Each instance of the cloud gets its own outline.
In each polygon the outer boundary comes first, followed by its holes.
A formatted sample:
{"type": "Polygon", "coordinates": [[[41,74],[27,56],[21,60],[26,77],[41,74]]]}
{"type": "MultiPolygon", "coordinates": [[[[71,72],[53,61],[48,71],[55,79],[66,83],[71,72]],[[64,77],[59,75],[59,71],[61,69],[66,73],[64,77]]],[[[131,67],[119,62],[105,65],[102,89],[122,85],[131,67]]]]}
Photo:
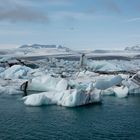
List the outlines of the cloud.
{"type": "Polygon", "coordinates": [[[138,18],[132,18],[125,21],[127,22],[138,22],[136,21],[140,22],[140,17],[136,17],[138,18]]]}
{"type": "Polygon", "coordinates": [[[119,7],[113,0],[106,0],[105,3],[106,1],[106,6],[108,9],[109,10],[115,13],[120,14],[121,13],[121,9],[119,7]]]}
{"type": "Polygon", "coordinates": [[[56,11],[58,12],[53,12],[51,15],[52,18],[54,19],[58,19],[62,20],[63,19],[69,21],[84,20],[92,19],[93,17],[93,15],[83,12],[71,11],[56,11]]]}
{"type": "Polygon", "coordinates": [[[75,1],[73,0],[24,0],[24,2],[32,3],[36,4],[34,3],[39,4],[43,4],[51,6],[70,6],[68,5],[73,4],[71,3],[75,1]]]}
{"type": "MultiPolygon", "coordinates": [[[[71,4],[72,0],[46,0],[46,2],[46,3],[50,5],[54,5],[58,6],[63,5],[65,6],[71,4]]],[[[45,1],[45,0],[44,0],[44,1],[45,1]]]]}
{"type": "Polygon", "coordinates": [[[89,11],[91,11],[91,13],[99,12],[103,11],[101,12],[106,12],[107,11],[111,13],[120,14],[122,13],[122,11],[118,4],[117,5],[117,1],[111,0],[94,0],[93,6],[92,4],[91,7],[90,6],[89,11]]]}
{"type": "Polygon", "coordinates": [[[0,49],[7,49],[11,48],[9,49],[13,48],[17,48],[22,44],[18,45],[20,44],[1,44],[0,42],[0,49]]]}
{"type": "Polygon", "coordinates": [[[27,4],[29,3],[24,4],[26,3],[21,3],[21,0],[20,2],[16,0],[2,0],[4,1],[0,3],[0,10],[1,8],[0,15],[0,21],[4,21],[17,22],[44,22],[48,21],[48,17],[47,17],[46,13],[41,12],[40,10],[36,8],[29,5],[27,4]]]}

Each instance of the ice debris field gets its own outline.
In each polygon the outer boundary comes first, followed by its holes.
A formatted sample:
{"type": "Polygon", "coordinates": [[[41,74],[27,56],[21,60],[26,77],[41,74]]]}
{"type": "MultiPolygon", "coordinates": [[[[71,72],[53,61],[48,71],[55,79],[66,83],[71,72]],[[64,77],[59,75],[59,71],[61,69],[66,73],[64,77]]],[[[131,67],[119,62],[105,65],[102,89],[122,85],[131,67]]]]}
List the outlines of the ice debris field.
{"type": "MultiPolygon", "coordinates": [[[[101,103],[105,96],[116,96],[116,98],[124,98],[130,95],[136,94],[140,94],[140,66],[139,59],[134,60],[130,61],[122,60],[92,60],[84,58],[80,58],[83,60],[77,61],[71,60],[71,61],[60,59],[50,58],[52,59],[46,59],[36,60],[32,63],[38,67],[33,67],[33,65],[28,65],[23,61],[20,60],[20,64],[11,64],[11,61],[17,62],[12,58],[8,58],[6,61],[3,57],[1,60],[0,73],[0,95],[9,95],[7,96],[19,95],[21,98],[21,102],[28,106],[56,105],[59,105],[68,107],[72,107],[84,105],[94,103],[101,103]]],[[[130,96],[131,99],[134,96],[130,96]]]]}

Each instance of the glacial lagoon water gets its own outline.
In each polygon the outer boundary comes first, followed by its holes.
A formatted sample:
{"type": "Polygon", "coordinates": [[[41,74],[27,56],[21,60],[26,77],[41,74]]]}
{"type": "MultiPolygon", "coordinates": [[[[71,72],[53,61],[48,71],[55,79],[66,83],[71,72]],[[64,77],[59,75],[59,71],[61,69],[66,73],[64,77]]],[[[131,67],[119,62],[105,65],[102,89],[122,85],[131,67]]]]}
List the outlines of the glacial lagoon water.
{"type": "Polygon", "coordinates": [[[0,95],[0,140],[18,140],[22,139],[27,140],[56,140],[54,139],[61,140],[140,140],[140,96],[129,96],[128,98],[120,99],[113,97],[104,97],[102,104],[82,106],[83,107],[69,108],[58,106],[51,106],[33,107],[29,107],[25,106],[21,100],[21,96],[10,96],[0,95]]]}

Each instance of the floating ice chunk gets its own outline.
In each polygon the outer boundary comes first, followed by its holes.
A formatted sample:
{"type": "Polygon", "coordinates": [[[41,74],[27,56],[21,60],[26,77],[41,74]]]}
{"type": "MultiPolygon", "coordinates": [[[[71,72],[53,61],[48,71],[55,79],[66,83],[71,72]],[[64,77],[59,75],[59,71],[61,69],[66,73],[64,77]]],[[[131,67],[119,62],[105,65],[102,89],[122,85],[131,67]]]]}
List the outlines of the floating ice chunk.
{"type": "Polygon", "coordinates": [[[27,74],[31,69],[31,68],[24,66],[19,65],[15,65],[7,69],[3,72],[0,74],[0,76],[1,76],[6,79],[20,78],[20,77],[24,76],[28,75],[27,74]]]}
{"type": "Polygon", "coordinates": [[[98,89],[104,90],[111,87],[116,85],[121,84],[122,80],[123,80],[121,76],[119,75],[116,76],[109,80],[100,80],[100,79],[96,82],[95,87],[98,89]]]}
{"type": "Polygon", "coordinates": [[[38,106],[51,104],[55,104],[69,107],[73,107],[87,104],[96,102],[100,102],[101,101],[100,90],[94,89],[88,90],[74,89],[64,90],[63,88],[63,91],[54,91],[41,93],[29,95],[23,98],[25,104],[27,105],[34,106],[38,106]]]}
{"type": "Polygon", "coordinates": [[[129,78],[124,80],[123,79],[122,84],[127,87],[128,87],[129,94],[139,94],[140,92],[140,87],[138,83],[134,81],[133,82],[133,78],[129,78]]]}
{"type": "Polygon", "coordinates": [[[43,91],[56,90],[56,86],[61,79],[59,78],[55,78],[49,75],[41,75],[43,76],[36,77],[32,79],[32,80],[28,82],[28,86],[27,90],[39,91],[43,91]]]}
{"type": "Polygon", "coordinates": [[[22,98],[24,102],[25,105],[30,106],[38,106],[47,105],[56,104],[56,101],[54,97],[55,96],[55,92],[41,92],[43,93],[32,94],[22,98]]]}
{"type": "Polygon", "coordinates": [[[128,88],[123,86],[119,87],[115,87],[114,90],[116,96],[120,98],[122,98],[127,97],[128,93],[128,88]]]}
{"type": "Polygon", "coordinates": [[[118,75],[114,77],[110,80],[110,85],[112,86],[116,85],[121,84],[122,80],[123,80],[121,76],[119,75],[118,75]]]}
{"type": "Polygon", "coordinates": [[[28,81],[28,86],[27,90],[40,91],[44,91],[42,92],[49,91],[61,91],[66,90],[69,86],[72,87],[76,84],[75,83],[73,80],[69,80],[69,82],[67,79],[63,78],[56,78],[49,75],[41,75],[43,76],[36,77],[31,80],[28,81]]]}
{"type": "Polygon", "coordinates": [[[120,69],[122,68],[117,65],[110,63],[112,62],[102,61],[89,61],[91,60],[87,61],[87,66],[92,69],[94,69],[96,71],[109,71],[122,70],[120,69]]]}
{"type": "MultiPolygon", "coordinates": [[[[40,106],[44,104],[45,100],[47,100],[47,97],[44,96],[44,94],[33,94],[31,95],[30,95],[26,97],[23,98],[24,101],[25,99],[24,103],[29,106],[40,106]]],[[[48,98],[48,100],[49,100],[49,99],[48,98]]]]}
{"type": "Polygon", "coordinates": [[[122,69],[116,65],[112,64],[108,62],[107,61],[103,67],[98,70],[101,71],[118,71],[122,69]]]}
{"type": "Polygon", "coordinates": [[[90,59],[87,63],[87,66],[95,70],[99,70],[100,69],[107,64],[100,62],[102,61],[90,61],[90,59]]]}
{"type": "Polygon", "coordinates": [[[130,79],[127,81],[126,80],[126,84],[123,84],[128,87],[129,91],[129,94],[140,94],[140,86],[134,82],[130,79]]]}
{"type": "Polygon", "coordinates": [[[96,88],[99,89],[104,90],[111,87],[110,82],[109,80],[98,80],[95,85],[96,88]]]}

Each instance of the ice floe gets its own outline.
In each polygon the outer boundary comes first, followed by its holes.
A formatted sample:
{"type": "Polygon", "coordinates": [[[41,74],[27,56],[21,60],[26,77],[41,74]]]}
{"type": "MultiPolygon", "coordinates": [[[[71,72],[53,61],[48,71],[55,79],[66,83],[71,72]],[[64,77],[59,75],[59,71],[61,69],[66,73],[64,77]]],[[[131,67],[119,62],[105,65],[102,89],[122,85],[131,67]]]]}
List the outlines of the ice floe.
{"type": "Polygon", "coordinates": [[[4,71],[1,73],[0,72],[0,77],[7,79],[20,78],[24,77],[22,76],[27,76],[27,74],[30,70],[31,72],[31,68],[24,66],[19,65],[15,65],[13,66],[8,68],[4,71]]]}
{"type": "Polygon", "coordinates": [[[101,97],[100,90],[94,89],[94,87],[93,86],[89,86],[91,87],[87,87],[85,90],[79,89],[72,89],[64,90],[64,89],[60,91],[54,91],[44,92],[42,93],[34,94],[24,97],[23,98],[25,104],[31,106],[37,106],[46,105],[55,104],[63,106],[72,107],[79,106],[87,104],[99,102],[101,101],[101,97]]]}
{"type": "Polygon", "coordinates": [[[74,61],[51,59],[52,62],[44,60],[38,62],[39,68],[32,69],[26,66],[22,65],[14,65],[10,67],[0,67],[0,94],[19,95],[23,95],[24,92],[27,92],[27,96],[22,98],[25,105],[32,106],[36,106],[49,105],[54,104],[68,107],[72,107],[84,105],[92,103],[101,102],[102,96],[113,95],[119,98],[124,98],[131,94],[140,94],[140,71],[136,73],[118,74],[101,74],[96,72],[99,71],[101,72],[106,71],[110,72],[115,71],[121,71],[131,69],[135,67],[139,68],[140,66],[137,61],[131,62],[128,67],[128,62],[116,61],[118,60],[110,61],[102,61],[88,60],[85,58],[83,62],[80,63],[81,67],[79,68],[78,62],[74,61]],[[28,94],[31,90],[32,94],[28,94]],[[27,84],[25,87],[25,82],[27,84]]]}
{"type": "Polygon", "coordinates": [[[120,86],[122,87],[115,87],[114,90],[116,96],[120,98],[122,98],[127,97],[128,93],[128,88],[124,86],[120,86]]]}

